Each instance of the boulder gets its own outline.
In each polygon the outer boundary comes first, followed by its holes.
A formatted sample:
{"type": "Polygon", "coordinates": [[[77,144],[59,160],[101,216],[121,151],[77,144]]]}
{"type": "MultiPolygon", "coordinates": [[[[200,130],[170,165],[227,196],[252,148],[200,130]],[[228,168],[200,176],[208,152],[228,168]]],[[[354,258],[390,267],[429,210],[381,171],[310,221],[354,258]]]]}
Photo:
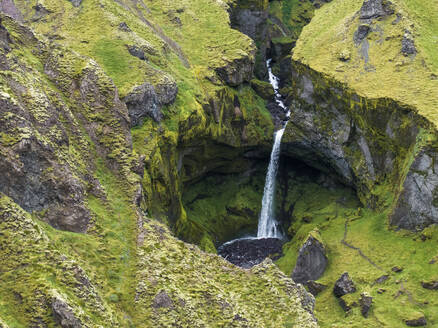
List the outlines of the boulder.
{"type": "Polygon", "coordinates": [[[378,18],[390,15],[394,13],[391,2],[387,0],[365,0],[360,10],[360,19],[369,19],[378,18]]]}
{"type": "Polygon", "coordinates": [[[146,58],[144,50],[139,47],[135,45],[127,45],[127,48],[130,54],[135,57],[139,58],[141,60],[145,60],[148,58],[146,58]]]}
{"type": "Polygon", "coordinates": [[[436,280],[432,280],[434,281],[422,281],[421,284],[423,288],[431,290],[438,290],[438,281],[436,280]]]}
{"type": "Polygon", "coordinates": [[[368,294],[366,293],[362,293],[360,298],[359,301],[360,306],[362,315],[366,318],[368,317],[369,311],[372,305],[373,298],[368,294]]]}
{"type": "Polygon", "coordinates": [[[356,288],[354,283],[349,276],[350,275],[347,272],[343,273],[341,277],[336,281],[333,292],[336,297],[341,297],[347,294],[350,294],[356,292],[356,288]]]}
{"type": "Polygon", "coordinates": [[[298,259],[292,274],[292,278],[295,282],[300,283],[305,283],[310,280],[316,280],[320,278],[324,272],[327,266],[328,262],[326,254],[326,249],[320,237],[318,232],[312,232],[307,239],[301,248],[299,252],[298,259]]]}
{"type": "Polygon", "coordinates": [[[139,125],[144,117],[149,116],[157,122],[160,122],[162,118],[162,114],[161,110],[162,106],[170,104],[175,100],[178,90],[178,88],[175,81],[169,78],[164,78],[164,81],[155,85],[146,82],[143,84],[134,88],[123,100],[127,106],[131,122],[131,126],[139,125]]]}
{"type": "Polygon", "coordinates": [[[159,292],[155,297],[152,304],[152,307],[156,309],[161,308],[172,308],[173,306],[173,302],[169,295],[163,290],[159,292]]]}
{"type": "Polygon", "coordinates": [[[279,239],[273,238],[253,239],[250,238],[246,239],[238,239],[224,244],[217,249],[219,255],[221,256],[231,263],[244,268],[250,268],[264,261],[268,257],[272,257],[276,259],[281,255],[283,242],[279,239]]]}
{"type": "Polygon", "coordinates": [[[417,52],[414,41],[409,35],[404,35],[403,39],[402,40],[402,50],[401,48],[402,53],[404,56],[415,55],[417,52]]]}
{"type": "Polygon", "coordinates": [[[81,328],[82,324],[80,320],[76,317],[72,309],[68,304],[58,297],[54,297],[52,301],[52,308],[54,317],[57,324],[64,328],[81,328]]]}
{"type": "Polygon", "coordinates": [[[312,280],[308,280],[305,284],[308,290],[312,295],[316,296],[320,293],[327,288],[327,285],[322,284],[312,280]]]}
{"type": "Polygon", "coordinates": [[[379,284],[383,283],[389,279],[389,275],[384,275],[380,276],[380,277],[376,279],[374,284],[379,284]]]}
{"type": "Polygon", "coordinates": [[[419,314],[411,318],[407,319],[404,320],[406,325],[412,327],[418,327],[425,326],[427,325],[427,321],[423,314],[419,314]]]}

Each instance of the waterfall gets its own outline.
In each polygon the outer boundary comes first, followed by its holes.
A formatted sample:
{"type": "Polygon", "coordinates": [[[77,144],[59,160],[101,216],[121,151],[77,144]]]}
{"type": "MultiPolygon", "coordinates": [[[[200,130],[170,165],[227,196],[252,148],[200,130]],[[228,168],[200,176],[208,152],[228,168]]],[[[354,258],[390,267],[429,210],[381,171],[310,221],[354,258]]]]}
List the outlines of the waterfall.
{"type": "MultiPolygon", "coordinates": [[[[283,238],[282,233],[279,228],[279,224],[275,217],[274,208],[274,204],[276,180],[279,162],[281,141],[283,135],[287,124],[287,120],[281,129],[275,132],[274,137],[274,142],[271,153],[270,160],[266,177],[263,197],[262,202],[262,207],[259,219],[257,238],[283,238]]],[[[290,118],[290,112],[285,105],[279,92],[279,79],[272,73],[271,64],[271,58],[267,62],[269,76],[269,80],[275,91],[275,100],[277,104],[287,112],[287,117],[290,118]]]]}

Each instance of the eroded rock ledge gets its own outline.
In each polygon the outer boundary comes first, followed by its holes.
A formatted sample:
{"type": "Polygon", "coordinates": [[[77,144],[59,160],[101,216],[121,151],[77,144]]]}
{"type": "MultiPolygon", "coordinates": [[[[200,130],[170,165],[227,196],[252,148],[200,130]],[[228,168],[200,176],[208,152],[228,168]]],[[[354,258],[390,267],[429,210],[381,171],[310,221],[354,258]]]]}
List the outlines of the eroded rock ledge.
{"type": "Polygon", "coordinates": [[[296,61],[291,62],[292,87],[284,91],[292,108],[292,115],[283,140],[284,144],[283,151],[285,155],[298,158],[312,166],[324,171],[334,171],[344,183],[355,188],[363,204],[374,209],[389,209],[390,223],[399,228],[414,230],[421,229],[438,222],[438,177],[435,173],[435,160],[438,155],[434,143],[436,132],[428,121],[416,113],[415,109],[388,98],[371,99],[360,96],[343,84],[296,61]]]}

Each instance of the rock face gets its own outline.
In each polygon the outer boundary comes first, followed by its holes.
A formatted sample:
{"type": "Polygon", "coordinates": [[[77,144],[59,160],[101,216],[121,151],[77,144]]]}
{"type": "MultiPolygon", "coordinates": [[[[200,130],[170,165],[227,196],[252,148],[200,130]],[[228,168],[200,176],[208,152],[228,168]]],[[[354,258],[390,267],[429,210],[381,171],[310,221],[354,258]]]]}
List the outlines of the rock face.
{"type": "Polygon", "coordinates": [[[398,200],[396,208],[391,217],[391,224],[401,228],[411,230],[422,229],[432,224],[438,223],[438,175],[434,172],[438,172],[438,165],[435,160],[438,159],[438,154],[431,149],[423,149],[417,156],[410,168],[409,172],[403,185],[403,188],[398,200]]]}
{"type": "Polygon", "coordinates": [[[368,19],[384,17],[385,16],[390,15],[394,12],[393,11],[391,7],[392,5],[390,1],[386,0],[365,0],[361,9],[360,10],[360,18],[363,19],[368,19]]]}
{"type": "Polygon", "coordinates": [[[431,148],[416,142],[421,127],[426,130],[431,127],[424,119],[402,105],[387,99],[366,100],[351,92],[344,85],[310,69],[306,66],[297,62],[292,62],[292,91],[288,96],[289,102],[294,109],[283,138],[282,153],[291,157],[299,158],[309,165],[326,172],[334,171],[345,184],[355,187],[363,204],[374,209],[381,208],[384,201],[379,192],[374,191],[377,185],[385,185],[386,189],[394,195],[395,206],[390,217],[391,224],[397,227],[411,230],[422,229],[438,221],[434,190],[438,182],[435,165],[436,152],[431,148]],[[407,176],[403,174],[405,162],[410,156],[414,156],[415,160],[409,169],[407,176]],[[421,150],[413,154],[414,145],[421,150]]]}
{"type": "Polygon", "coordinates": [[[266,65],[265,65],[267,49],[269,45],[268,30],[268,26],[267,22],[268,16],[268,11],[262,2],[253,1],[249,6],[246,1],[242,1],[238,0],[230,10],[230,16],[231,26],[248,36],[258,44],[258,58],[255,64],[255,75],[261,79],[266,76],[267,72],[266,65]]]}
{"type": "Polygon", "coordinates": [[[162,116],[161,107],[164,105],[170,104],[175,100],[178,90],[176,82],[171,79],[167,79],[163,82],[154,86],[149,83],[145,83],[133,89],[123,100],[128,108],[129,114],[131,121],[131,127],[141,123],[143,118],[147,116],[151,117],[157,122],[161,122],[162,116]]]}
{"type": "Polygon", "coordinates": [[[230,86],[234,87],[240,85],[245,82],[250,82],[251,78],[252,79],[255,62],[254,60],[255,50],[250,54],[243,53],[232,59],[224,58],[225,63],[215,69],[216,73],[223,82],[230,86]]]}
{"type": "MultiPolygon", "coordinates": [[[[129,140],[126,108],[116,96],[114,85],[106,77],[107,84],[98,84],[104,80],[101,69],[93,63],[86,63],[79,57],[66,58],[58,51],[54,51],[45,44],[37,40],[30,30],[13,22],[10,18],[1,17],[2,26],[0,32],[3,43],[10,44],[15,42],[6,29],[11,28],[18,31],[13,38],[26,39],[26,47],[41,49],[36,58],[45,70],[37,74],[27,73],[26,69],[33,64],[24,62],[14,68],[11,60],[4,57],[4,47],[0,52],[2,59],[2,69],[24,77],[18,81],[12,77],[3,81],[9,87],[9,91],[0,93],[0,112],[2,119],[0,126],[0,154],[0,169],[3,173],[0,177],[0,191],[12,198],[25,210],[39,214],[41,219],[58,229],[86,233],[91,216],[85,201],[87,189],[98,193],[99,185],[90,177],[93,173],[92,156],[88,148],[84,133],[88,133],[89,140],[96,141],[102,137],[103,122],[97,124],[84,119],[81,111],[91,107],[96,109],[96,115],[108,115],[118,124],[105,130],[107,136],[118,134],[121,148],[129,145],[129,140]],[[79,63],[84,67],[73,80],[67,63],[79,63]],[[48,80],[60,87],[56,90],[44,91],[48,80]],[[64,102],[63,99],[70,98],[74,105],[64,102]],[[31,83],[27,74],[32,74],[31,83]],[[81,153],[81,159],[77,158],[77,153],[81,153]]],[[[99,142],[98,151],[108,155],[112,150],[104,142],[99,142]]]]}
{"type": "Polygon", "coordinates": [[[218,248],[218,254],[231,263],[232,263],[243,268],[250,268],[260,263],[269,256],[274,255],[276,259],[281,256],[283,243],[280,239],[272,238],[265,238],[263,239],[240,239],[223,245],[218,248]]]}
{"type": "Polygon", "coordinates": [[[373,298],[369,295],[365,293],[362,293],[359,302],[361,310],[361,314],[366,318],[367,318],[372,305],[372,302],[373,298]]]}
{"type": "Polygon", "coordinates": [[[292,278],[295,282],[300,283],[305,283],[310,280],[316,280],[320,278],[324,272],[327,266],[328,261],[325,248],[321,241],[313,236],[309,236],[301,248],[298,257],[297,262],[292,274],[292,278]]]}
{"type": "Polygon", "coordinates": [[[52,303],[52,307],[55,319],[55,320],[61,327],[66,328],[81,328],[82,324],[78,318],[76,318],[70,306],[62,300],[58,298],[54,298],[52,303]]]}
{"type": "Polygon", "coordinates": [[[350,294],[356,292],[356,288],[354,283],[349,276],[350,275],[347,272],[343,273],[341,277],[336,281],[333,292],[335,296],[339,298],[345,295],[350,294]]]}

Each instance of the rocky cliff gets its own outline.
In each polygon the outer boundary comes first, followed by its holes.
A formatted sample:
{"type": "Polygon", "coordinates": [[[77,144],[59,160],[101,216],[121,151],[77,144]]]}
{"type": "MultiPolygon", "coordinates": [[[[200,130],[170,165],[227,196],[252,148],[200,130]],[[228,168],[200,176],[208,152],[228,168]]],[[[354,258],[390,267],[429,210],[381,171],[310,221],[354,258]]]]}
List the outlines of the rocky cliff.
{"type": "Polygon", "coordinates": [[[437,324],[436,283],[438,210],[436,164],[437,60],[435,50],[438,15],[434,2],[411,0],[320,0],[228,0],[164,1],[142,0],[4,1],[0,1],[0,170],[0,327],[317,327],[396,327],[408,324],[437,324]],[[283,140],[275,211],[288,240],[274,265],[269,259],[249,270],[239,269],[214,254],[221,243],[256,231],[273,132],[286,115],[275,105],[265,63],[271,57],[274,73],[280,77],[281,92],[292,113],[283,140]],[[290,278],[304,284],[315,298],[290,278]]]}

